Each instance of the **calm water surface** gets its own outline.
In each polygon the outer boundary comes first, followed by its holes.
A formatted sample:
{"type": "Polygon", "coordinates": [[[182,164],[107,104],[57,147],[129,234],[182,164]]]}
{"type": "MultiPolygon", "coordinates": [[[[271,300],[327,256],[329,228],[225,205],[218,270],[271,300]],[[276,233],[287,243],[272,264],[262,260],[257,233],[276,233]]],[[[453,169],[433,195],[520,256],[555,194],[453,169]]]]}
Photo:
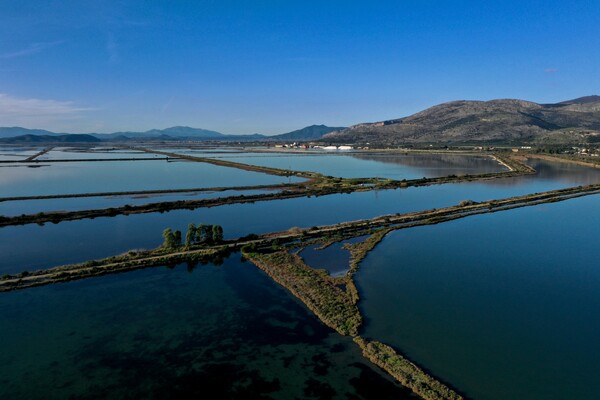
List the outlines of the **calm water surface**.
{"type": "Polygon", "coordinates": [[[100,159],[123,158],[150,158],[154,157],[159,158],[164,158],[164,156],[128,149],[121,149],[109,147],[77,148],[78,147],[56,147],[35,159],[42,160],[53,160],[76,159],[100,159]]]}
{"type": "Polygon", "coordinates": [[[346,244],[356,243],[366,239],[366,236],[362,236],[338,242],[324,248],[319,244],[314,246],[310,246],[302,250],[299,254],[306,264],[316,269],[324,269],[332,276],[342,276],[346,274],[349,269],[350,259],[350,252],[342,247],[346,244]]]}
{"type": "Polygon", "coordinates": [[[38,153],[43,148],[31,147],[24,147],[4,146],[0,146],[0,161],[14,161],[23,160],[29,157],[38,153]]]}
{"type": "Polygon", "coordinates": [[[600,197],[596,195],[565,202],[472,217],[442,224],[398,231],[389,235],[364,261],[357,276],[362,310],[367,319],[365,334],[398,348],[439,377],[477,399],[593,399],[600,393],[600,270],[597,253],[600,222],[600,197]]]}
{"type": "Polygon", "coordinates": [[[75,398],[98,399],[130,399],[205,398],[212,392],[212,398],[275,399],[303,398],[316,399],[356,397],[366,399],[407,398],[407,393],[363,359],[357,346],[323,325],[285,290],[274,283],[252,264],[239,262],[239,255],[233,255],[221,266],[201,265],[192,270],[182,264],[173,269],[157,268],[18,292],[0,294],[0,341],[4,344],[0,356],[0,399],[56,399],[75,398]]]}
{"type": "Polygon", "coordinates": [[[163,202],[183,200],[194,200],[243,195],[245,196],[271,193],[274,191],[264,190],[247,190],[243,191],[229,190],[224,191],[196,192],[173,193],[169,194],[135,195],[72,198],[18,201],[6,201],[0,202],[0,215],[13,216],[24,214],[34,214],[39,212],[62,211],[72,211],[118,207],[126,205],[140,205],[159,202],[163,202]]]}
{"type": "Polygon", "coordinates": [[[382,155],[375,154],[335,155],[326,154],[316,155],[296,154],[298,155],[282,154],[255,153],[250,155],[223,155],[218,158],[249,164],[285,169],[317,172],[327,175],[347,178],[376,177],[386,178],[399,180],[441,176],[496,172],[506,170],[503,166],[489,157],[440,154],[382,155]]]}
{"type": "Polygon", "coordinates": [[[0,164],[0,197],[98,192],[148,190],[157,189],[170,189],[273,184],[302,181],[297,178],[288,178],[195,162],[179,161],[169,162],[162,160],[154,161],[126,161],[84,162],[35,164],[33,168],[30,164],[0,164]]]}
{"type": "Polygon", "coordinates": [[[540,173],[534,176],[471,183],[358,193],[233,205],[193,210],[181,210],[164,213],[145,214],[64,222],[57,224],[14,226],[0,229],[0,254],[6,255],[0,259],[0,273],[11,273],[120,254],[134,248],[154,248],[162,243],[161,232],[167,227],[184,231],[189,223],[222,224],[227,238],[233,238],[253,233],[260,233],[288,229],[295,226],[309,228],[316,225],[332,224],[345,221],[454,205],[465,199],[480,201],[497,198],[501,198],[583,184],[600,182],[600,170],[564,164],[533,162],[540,173]]]}
{"type": "MultiPolygon", "coordinates": [[[[190,274],[183,265],[171,270],[158,268],[0,295],[0,341],[9,344],[0,354],[0,398],[107,398],[139,398],[196,395],[210,385],[228,396],[330,398],[334,394],[346,399],[346,392],[367,398],[383,387],[392,398],[402,397],[388,381],[365,364],[351,342],[332,334],[289,295],[252,266],[239,262],[234,254],[222,267],[199,266],[190,274]],[[248,383],[231,386],[231,380],[248,383]]],[[[596,260],[598,195],[561,203],[482,216],[393,233],[364,261],[359,278],[367,321],[366,334],[400,348],[437,375],[476,398],[593,398],[600,390],[594,377],[598,376],[600,283],[596,260]]],[[[591,183],[600,182],[600,170],[571,165],[532,161],[538,175],[484,182],[338,195],[111,218],[1,228],[0,235],[0,275],[117,254],[132,249],[158,246],[164,227],[184,230],[189,222],[223,224],[226,237],[326,224],[393,213],[448,206],[466,199],[480,201],[591,183]]],[[[59,193],[71,187],[58,178],[59,193]]],[[[74,192],[84,192],[85,182],[72,187],[74,192]]],[[[256,174],[242,184],[257,184],[255,177],[268,175],[256,174]]],[[[311,261],[315,266],[326,267],[318,258],[311,261]]],[[[6,176],[0,168],[0,189],[6,176]]],[[[97,206],[105,199],[93,199],[97,206]]]]}

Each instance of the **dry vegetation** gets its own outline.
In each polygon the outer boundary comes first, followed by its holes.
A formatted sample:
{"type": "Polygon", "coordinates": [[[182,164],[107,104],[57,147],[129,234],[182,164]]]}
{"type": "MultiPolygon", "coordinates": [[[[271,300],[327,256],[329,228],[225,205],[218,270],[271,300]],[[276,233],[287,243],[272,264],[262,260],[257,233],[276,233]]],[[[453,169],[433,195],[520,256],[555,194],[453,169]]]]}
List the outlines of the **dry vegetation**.
{"type": "Polygon", "coordinates": [[[275,281],[285,287],[299,299],[327,325],[343,335],[356,337],[362,318],[356,305],[344,291],[337,286],[335,281],[323,270],[315,270],[306,265],[298,255],[283,250],[270,253],[265,253],[244,252],[244,256],[260,268],[275,281]]]}
{"type": "MultiPolygon", "coordinates": [[[[377,341],[368,341],[358,335],[363,319],[357,306],[359,295],[353,279],[361,261],[390,231],[421,225],[438,223],[468,216],[563,200],[600,192],[600,185],[590,185],[479,203],[468,201],[442,209],[383,216],[367,220],[353,221],[307,229],[295,227],[283,232],[254,235],[210,245],[168,248],[162,247],[149,251],[133,251],[116,257],[14,275],[6,275],[0,279],[0,291],[7,291],[160,265],[180,263],[186,261],[213,261],[221,259],[232,251],[241,249],[244,256],[298,298],[325,324],[343,335],[352,336],[367,358],[424,399],[461,399],[461,396],[434,378],[390,347],[377,341]],[[289,249],[319,243],[324,247],[338,241],[366,234],[371,234],[365,241],[343,246],[351,255],[348,275],[338,278],[331,278],[326,271],[309,267],[296,253],[290,253],[289,249]]],[[[456,176],[408,181],[396,181],[373,178],[363,179],[349,179],[326,177],[319,174],[279,170],[219,160],[194,157],[183,157],[197,161],[279,175],[283,174],[300,176],[311,179],[304,186],[300,185],[293,191],[285,191],[273,194],[200,200],[193,204],[184,202],[159,203],[136,207],[126,206],[116,209],[83,211],[78,213],[48,214],[0,219],[0,225],[34,222],[39,223],[125,213],[164,211],[175,208],[189,208],[241,202],[370,190],[377,188],[393,188],[434,184],[480,179],[493,179],[536,172],[514,157],[497,155],[498,160],[508,168],[508,172],[468,176],[456,176]]],[[[171,153],[156,152],[170,157],[171,153]]]]}
{"type": "Polygon", "coordinates": [[[426,373],[416,365],[398,353],[392,348],[382,343],[375,341],[370,342],[360,337],[355,337],[354,340],[363,351],[363,355],[376,365],[383,369],[396,379],[404,386],[408,387],[424,399],[431,400],[454,400],[463,399],[460,395],[445,385],[426,373]]]}

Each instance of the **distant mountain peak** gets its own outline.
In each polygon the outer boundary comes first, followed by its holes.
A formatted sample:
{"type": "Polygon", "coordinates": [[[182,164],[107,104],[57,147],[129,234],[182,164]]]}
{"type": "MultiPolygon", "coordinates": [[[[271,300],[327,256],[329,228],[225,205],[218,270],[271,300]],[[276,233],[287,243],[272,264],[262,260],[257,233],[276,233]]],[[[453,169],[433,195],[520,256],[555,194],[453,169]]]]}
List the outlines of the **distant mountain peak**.
{"type": "Polygon", "coordinates": [[[100,142],[101,140],[89,134],[71,134],[55,135],[57,134],[49,135],[26,134],[13,137],[9,137],[0,139],[0,143],[93,143],[100,142]]]}
{"type": "Polygon", "coordinates": [[[58,134],[45,130],[39,129],[30,129],[19,127],[0,127],[0,138],[5,138],[21,136],[29,135],[50,136],[54,136],[58,134]]]}
{"type": "Polygon", "coordinates": [[[556,104],[542,104],[516,99],[501,99],[486,101],[475,101],[461,100],[440,104],[406,117],[373,123],[358,124],[343,130],[325,135],[324,140],[348,143],[375,143],[396,144],[419,143],[452,143],[528,141],[551,136],[567,140],[570,133],[573,140],[582,140],[575,137],[578,131],[600,132],[600,96],[587,96],[556,104]]]}
{"type": "Polygon", "coordinates": [[[203,137],[203,138],[207,137],[216,138],[224,136],[223,134],[218,132],[199,128],[194,128],[187,126],[174,126],[169,128],[161,129],[154,129],[144,132],[144,134],[151,135],[166,135],[176,137],[203,137]]]}
{"type": "Polygon", "coordinates": [[[345,129],[344,127],[329,127],[325,125],[322,124],[318,125],[312,125],[290,132],[278,135],[272,136],[271,139],[294,140],[315,140],[319,139],[328,133],[345,129]]]}
{"type": "Polygon", "coordinates": [[[585,96],[570,100],[561,102],[557,104],[584,104],[591,103],[600,102],[600,96],[596,95],[588,95],[590,96],[585,96]]]}

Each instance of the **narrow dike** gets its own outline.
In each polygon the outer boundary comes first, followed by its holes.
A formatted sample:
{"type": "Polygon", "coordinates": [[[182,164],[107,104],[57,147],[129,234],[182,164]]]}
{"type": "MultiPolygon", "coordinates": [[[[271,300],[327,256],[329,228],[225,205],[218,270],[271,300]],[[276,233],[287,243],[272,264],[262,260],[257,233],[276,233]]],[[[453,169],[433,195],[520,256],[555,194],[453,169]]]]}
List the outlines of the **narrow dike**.
{"type": "Polygon", "coordinates": [[[39,200],[70,198],[105,197],[149,195],[156,195],[182,193],[222,192],[231,191],[266,190],[294,190],[302,187],[297,184],[274,184],[272,185],[240,186],[222,187],[195,188],[173,189],[161,189],[134,191],[100,192],[65,194],[29,196],[0,197],[0,202],[18,201],[39,200]]]}
{"type": "MultiPolygon", "coordinates": [[[[144,252],[134,252],[123,255],[81,264],[75,264],[13,275],[7,274],[0,278],[0,291],[15,290],[34,285],[35,281],[40,281],[35,285],[53,283],[52,277],[59,268],[61,272],[70,271],[71,281],[83,277],[73,272],[88,267],[91,262],[94,267],[107,266],[106,271],[118,270],[123,263],[125,269],[128,263],[135,261],[136,269],[160,264],[156,257],[165,257],[165,260],[185,260],[188,256],[192,258],[203,252],[219,253],[223,251],[236,251],[249,245],[260,248],[284,245],[295,246],[312,242],[326,243],[374,233],[378,229],[387,229],[378,233],[383,238],[390,230],[405,229],[417,226],[441,223],[474,215],[496,212],[560,201],[600,193],[600,184],[582,186],[477,203],[467,201],[457,205],[439,209],[421,211],[402,214],[380,216],[372,219],[344,222],[333,225],[268,233],[258,236],[240,238],[233,240],[227,240],[208,246],[193,246],[189,248],[182,247],[170,250],[160,248],[144,252]]],[[[380,239],[376,236],[363,244],[347,246],[351,252],[351,264],[350,275],[354,272],[360,261],[377,243],[380,239]]]]}
{"type": "Polygon", "coordinates": [[[355,343],[361,348],[363,356],[395,378],[400,383],[424,399],[463,399],[456,392],[427,373],[422,369],[389,346],[377,341],[370,341],[360,336],[359,331],[363,318],[357,306],[359,299],[358,292],[354,284],[353,276],[357,272],[360,261],[383,239],[390,229],[383,228],[361,243],[353,244],[348,247],[351,253],[351,269],[345,277],[333,278],[324,270],[311,268],[297,255],[284,250],[266,251],[251,251],[243,250],[243,255],[263,271],[276,282],[288,290],[301,301],[325,324],[342,335],[352,337],[355,343]]]}
{"type": "Polygon", "coordinates": [[[47,153],[53,149],[54,148],[53,146],[44,149],[41,151],[23,160],[23,162],[28,162],[32,161],[41,156],[47,153]]]}
{"type": "MultiPolygon", "coordinates": [[[[315,173],[260,167],[222,160],[179,155],[175,153],[152,151],[140,148],[139,150],[183,158],[230,167],[277,175],[294,176],[309,178],[306,182],[276,186],[271,187],[284,189],[276,193],[230,196],[211,199],[184,200],[150,203],[142,205],[127,205],[109,208],[59,212],[42,212],[35,214],[25,214],[17,216],[0,216],[0,227],[16,225],[54,223],[84,219],[159,212],[167,212],[172,210],[206,208],[225,205],[280,200],[311,196],[321,196],[344,193],[363,192],[374,190],[393,189],[486,180],[498,179],[536,173],[534,169],[509,156],[498,155],[494,156],[510,167],[510,171],[473,175],[451,176],[398,181],[389,179],[369,178],[357,178],[351,179],[328,177],[315,173]]],[[[87,193],[76,195],[32,196],[25,198],[0,198],[0,201],[8,201],[59,198],[94,197],[99,194],[87,193]]],[[[244,190],[260,189],[266,186],[245,186],[244,190]]],[[[176,190],[171,191],[152,191],[152,193],[180,193],[176,190]]],[[[124,195],[131,192],[110,192],[110,195],[124,195]]]]}
{"type": "Polygon", "coordinates": [[[208,246],[193,246],[170,249],[162,247],[151,251],[133,252],[105,259],[0,277],[0,291],[9,291],[102,275],[161,265],[172,265],[183,262],[217,261],[240,249],[244,257],[253,263],[276,282],[288,290],[301,301],[326,325],[342,335],[350,336],[361,349],[364,356],[423,399],[462,399],[461,395],[426,372],[420,367],[386,344],[359,336],[363,318],[357,305],[360,299],[353,278],[365,256],[391,231],[415,226],[439,223],[469,216],[570,199],[582,196],[600,193],[600,185],[589,185],[479,203],[463,202],[459,205],[437,210],[430,210],[399,215],[387,215],[368,220],[352,221],[334,225],[272,233],[254,237],[221,242],[208,246]],[[367,234],[371,235],[364,242],[344,246],[351,253],[349,273],[342,277],[332,277],[324,270],[311,268],[292,250],[316,243],[326,244],[367,234]]]}

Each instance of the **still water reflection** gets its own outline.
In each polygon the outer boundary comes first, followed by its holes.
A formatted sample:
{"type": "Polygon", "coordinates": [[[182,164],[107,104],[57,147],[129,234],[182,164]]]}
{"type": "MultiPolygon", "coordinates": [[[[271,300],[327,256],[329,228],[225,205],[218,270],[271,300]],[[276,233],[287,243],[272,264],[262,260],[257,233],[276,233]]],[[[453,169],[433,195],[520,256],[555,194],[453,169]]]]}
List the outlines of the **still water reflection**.
{"type": "Polygon", "coordinates": [[[95,399],[268,398],[341,398],[376,399],[407,398],[407,392],[366,362],[350,339],[341,337],[325,326],[283,289],[274,283],[254,266],[239,261],[238,255],[234,255],[221,266],[205,265],[192,270],[181,264],[174,269],[157,268],[11,293],[0,293],[0,342],[4,345],[0,357],[0,399],[54,399],[77,398],[95,399]]]}
{"type": "Polygon", "coordinates": [[[345,221],[454,205],[465,199],[480,201],[538,192],[583,184],[600,182],[600,169],[537,161],[532,163],[538,170],[538,175],[481,182],[346,194],[234,205],[194,210],[180,210],[162,214],[157,213],[82,220],[42,226],[34,225],[7,227],[0,229],[0,251],[5,257],[0,258],[0,273],[15,272],[109,256],[137,248],[153,248],[162,242],[161,232],[167,227],[184,231],[189,223],[222,224],[226,237],[231,238],[257,233],[288,229],[295,226],[309,228],[316,225],[332,224],[345,221]]]}
{"type": "Polygon", "coordinates": [[[367,316],[365,334],[395,346],[438,376],[477,399],[592,399],[600,392],[600,340],[600,271],[597,260],[597,241],[600,222],[599,196],[595,195],[564,202],[472,217],[447,223],[398,231],[388,235],[378,247],[366,257],[357,276],[363,314],[367,316]]]}

